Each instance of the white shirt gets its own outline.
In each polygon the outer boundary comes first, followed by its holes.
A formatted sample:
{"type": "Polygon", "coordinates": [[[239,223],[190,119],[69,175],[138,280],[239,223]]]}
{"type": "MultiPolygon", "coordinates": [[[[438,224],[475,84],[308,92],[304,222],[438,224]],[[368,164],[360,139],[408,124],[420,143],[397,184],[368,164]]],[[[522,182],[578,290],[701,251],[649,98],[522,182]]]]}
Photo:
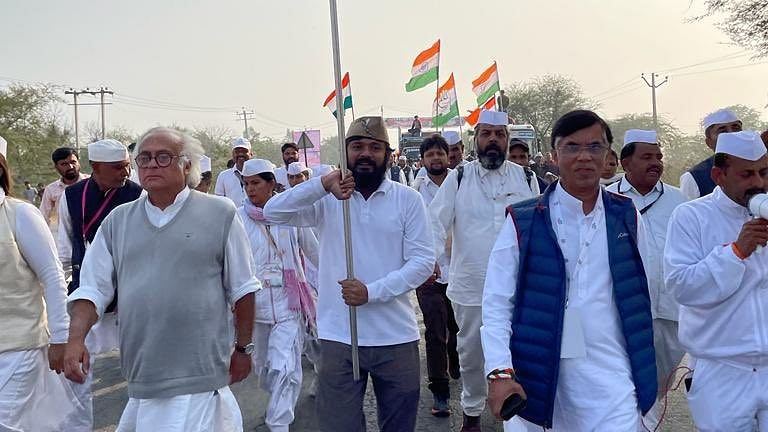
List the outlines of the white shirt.
{"type": "MultiPolygon", "coordinates": [[[[46,306],[47,318],[51,344],[57,344],[66,343],[68,338],[69,318],[66,308],[66,302],[67,290],[60,262],[57,257],[55,245],[49,229],[40,212],[31,204],[24,202],[16,207],[16,221],[15,240],[19,251],[43,287],[43,294],[46,306]]],[[[7,199],[4,191],[0,188],[0,205],[7,199]]]]}
{"type": "MultiPolygon", "coordinates": [[[[366,201],[359,192],[355,191],[349,201],[355,278],[366,284],[368,291],[368,303],[357,308],[359,346],[385,346],[417,341],[420,336],[413,307],[408,293],[422,284],[432,274],[436,258],[423,200],[415,190],[385,179],[377,190],[366,201]]],[[[278,224],[317,227],[320,244],[319,263],[318,335],[320,339],[350,344],[348,309],[341,296],[339,281],[347,278],[342,202],[324,190],[321,178],[314,178],[270,199],[264,209],[265,218],[278,224]]]]}
{"type": "Polygon", "coordinates": [[[292,188],[288,181],[287,171],[287,167],[280,167],[275,169],[274,173],[275,177],[277,183],[283,185],[285,189],[292,188]]]}
{"type": "Polygon", "coordinates": [[[679,206],[673,214],[670,223],[664,260],[666,282],[680,304],[679,331],[680,342],[693,357],[727,361],[736,366],[768,365],[768,254],[764,248],[755,252],[743,261],[736,256],[730,244],[737,240],[743,224],[752,219],[747,209],[732,200],[717,186],[712,194],[679,206]]]}
{"type": "MultiPolygon", "coordinates": [[[[113,299],[116,287],[113,280],[115,272],[114,261],[102,233],[100,226],[92,244],[87,248],[80,274],[80,287],[69,296],[68,302],[83,299],[92,301],[100,318],[103,314],[105,309],[113,299]]],[[[229,303],[233,305],[246,294],[257,291],[262,288],[260,282],[253,276],[255,269],[247,235],[240,218],[235,217],[229,231],[224,256],[223,283],[229,303]]],[[[177,195],[173,204],[163,210],[151,204],[148,198],[145,203],[145,210],[150,223],[158,228],[163,227],[177,215],[190,193],[190,188],[185,188],[177,195]]],[[[189,254],[195,251],[184,251],[189,254]]]]}
{"type": "MultiPolygon", "coordinates": [[[[39,208],[39,209],[47,223],[55,239],[57,238],[58,222],[58,211],[57,207],[61,196],[68,185],[65,184],[59,179],[47,185],[44,191],[39,208]]],[[[87,174],[80,173],[79,177],[74,183],[78,182],[89,177],[89,175],[87,174]]]]}
{"type": "Polygon", "coordinates": [[[693,200],[700,197],[700,191],[696,182],[694,178],[690,172],[684,172],[680,178],[680,188],[682,192],[687,198],[689,200],[693,200]]]}
{"type": "MultiPolygon", "coordinates": [[[[406,182],[405,176],[401,168],[401,170],[398,182],[402,184],[407,186],[408,185],[406,182]]],[[[392,167],[388,167],[386,171],[386,179],[392,181],[391,174],[392,167]]]]}
{"type": "Polygon", "coordinates": [[[632,199],[637,209],[642,212],[647,208],[642,217],[648,246],[647,253],[644,258],[645,268],[652,308],[652,314],[654,319],[658,318],[677,321],[679,305],[674,298],[674,293],[664,284],[663,267],[663,258],[669,222],[674,209],[681,204],[687,202],[686,198],[678,188],[659,181],[647,195],[641,195],[628,180],[624,177],[606,188],[606,190],[626,196],[632,199]]]}
{"type": "MultiPolygon", "coordinates": [[[[423,176],[420,176],[423,169],[423,167],[419,172],[413,186],[421,195],[426,206],[429,206],[440,187],[437,185],[425,171],[423,176]]],[[[437,280],[438,283],[448,284],[449,278],[449,270],[450,264],[449,251],[450,245],[446,242],[446,248],[443,249],[438,256],[437,262],[440,270],[440,276],[437,280]]],[[[449,168],[448,172],[452,171],[449,168]]]]}
{"type": "Polygon", "coordinates": [[[489,255],[496,237],[504,224],[506,207],[514,203],[534,196],[528,185],[524,171],[520,166],[506,160],[498,170],[488,170],[482,167],[478,160],[465,164],[461,185],[457,187],[457,170],[451,172],[441,186],[429,207],[429,211],[436,248],[436,254],[440,253],[450,233],[452,234],[450,277],[447,295],[450,300],[465,306],[481,306],[482,295],[489,255]]]}
{"type": "MultiPolygon", "coordinates": [[[[583,332],[585,356],[561,359],[555,406],[554,430],[595,430],[619,402],[634,394],[634,385],[617,307],[613,295],[613,282],[609,268],[607,232],[601,190],[594,208],[588,216],[583,213],[582,202],[569,194],[559,184],[549,199],[551,223],[565,260],[566,272],[567,308],[578,315],[583,332]],[[565,428],[562,423],[567,420],[569,424],[565,428]]],[[[508,217],[490,255],[483,299],[483,322],[481,334],[486,374],[497,368],[511,368],[514,363],[509,348],[519,268],[519,246],[515,224],[512,218],[508,217]]],[[[642,225],[638,222],[638,247],[644,251],[642,225]]],[[[564,332],[563,341],[567,339],[564,332]]]]}
{"type": "Polygon", "coordinates": [[[236,207],[241,206],[246,196],[241,182],[236,173],[240,173],[235,166],[219,173],[217,177],[214,189],[214,194],[221,196],[225,196],[233,201],[236,207]]]}

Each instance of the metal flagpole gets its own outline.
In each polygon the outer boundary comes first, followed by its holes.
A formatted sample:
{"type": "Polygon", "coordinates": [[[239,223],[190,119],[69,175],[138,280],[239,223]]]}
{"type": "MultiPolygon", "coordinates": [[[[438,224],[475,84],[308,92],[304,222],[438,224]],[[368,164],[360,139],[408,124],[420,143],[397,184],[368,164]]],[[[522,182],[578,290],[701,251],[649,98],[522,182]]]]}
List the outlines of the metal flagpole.
{"type": "Polygon", "coordinates": [[[438,106],[437,102],[439,101],[440,79],[440,51],[438,51],[437,79],[436,84],[436,95],[432,117],[431,123],[433,128],[437,131],[437,127],[435,125],[435,119],[438,114],[438,106]]]}
{"type": "Polygon", "coordinates": [[[355,117],[354,102],[354,97],[352,93],[351,86],[351,77],[349,80],[349,86],[350,96],[352,99],[352,104],[351,109],[353,122],[355,120],[356,116],[355,117]]]}
{"type": "MultiPolygon", "coordinates": [[[[337,111],[337,124],[340,154],[340,167],[343,180],[347,175],[347,155],[345,141],[345,135],[344,116],[341,75],[337,9],[336,0],[329,0],[330,4],[331,26],[334,68],[334,76],[336,91],[336,106],[342,109],[337,111]]],[[[351,237],[351,225],[349,200],[345,200],[341,203],[343,207],[343,220],[345,243],[347,279],[354,279],[353,255],[351,237]]],[[[360,381],[357,326],[356,306],[349,306],[349,318],[353,375],[353,380],[360,381]]]]}

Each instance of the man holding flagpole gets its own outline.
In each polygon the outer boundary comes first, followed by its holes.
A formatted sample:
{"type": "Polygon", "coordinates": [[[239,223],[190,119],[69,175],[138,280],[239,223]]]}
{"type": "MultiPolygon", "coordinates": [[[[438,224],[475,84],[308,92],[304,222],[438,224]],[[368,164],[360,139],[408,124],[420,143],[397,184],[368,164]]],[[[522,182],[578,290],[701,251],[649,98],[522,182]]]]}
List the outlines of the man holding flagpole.
{"type": "Polygon", "coordinates": [[[264,208],[264,215],[270,222],[287,225],[316,227],[320,241],[317,324],[321,359],[318,377],[317,405],[319,427],[322,432],[365,431],[363,404],[368,374],[372,378],[377,400],[379,429],[383,432],[414,431],[420,393],[419,331],[409,293],[432,276],[436,260],[424,205],[419,193],[408,187],[386,179],[387,161],[392,151],[382,117],[360,117],[351,124],[345,141],[351,174],[343,178],[338,170],[321,177],[316,177],[269,200],[264,208]],[[349,279],[344,263],[345,237],[342,221],[343,203],[346,199],[349,203],[352,247],[354,254],[355,279],[349,279]],[[353,336],[347,314],[349,305],[356,307],[359,326],[359,369],[362,379],[354,380],[351,340],[353,336]],[[387,240],[401,237],[402,241],[387,240]]]}

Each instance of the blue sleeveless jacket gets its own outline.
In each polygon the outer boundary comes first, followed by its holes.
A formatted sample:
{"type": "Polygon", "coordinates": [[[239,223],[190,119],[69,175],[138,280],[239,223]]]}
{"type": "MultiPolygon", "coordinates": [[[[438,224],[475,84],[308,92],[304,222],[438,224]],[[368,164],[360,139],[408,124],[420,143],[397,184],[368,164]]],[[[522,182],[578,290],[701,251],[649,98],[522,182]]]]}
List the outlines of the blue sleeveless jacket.
{"type": "MultiPolygon", "coordinates": [[[[542,196],[518,203],[508,208],[508,213],[513,217],[518,231],[520,259],[510,347],[517,377],[528,396],[527,407],[519,414],[522,418],[546,428],[551,428],[558,377],[566,292],[564,257],[558,245],[556,235],[552,228],[548,202],[558,182],[550,185],[542,196]]],[[[647,281],[637,245],[637,216],[631,199],[604,191],[602,195],[604,204],[609,254],[609,266],[613,281],[613,293],[618,310],[640,409],[645,414],[654,403],[657,393],[657,380],[651,310],[647,281]]]]}
{"type": "Polygon", "coordinates": [[[701,197],[708,195],[713,192],[716,185],[711,177],[711,172],[714,162],[714,157],[710,157],[691,168],[689,172],[690,172],[696,183],[700,192],[701,197]]]}

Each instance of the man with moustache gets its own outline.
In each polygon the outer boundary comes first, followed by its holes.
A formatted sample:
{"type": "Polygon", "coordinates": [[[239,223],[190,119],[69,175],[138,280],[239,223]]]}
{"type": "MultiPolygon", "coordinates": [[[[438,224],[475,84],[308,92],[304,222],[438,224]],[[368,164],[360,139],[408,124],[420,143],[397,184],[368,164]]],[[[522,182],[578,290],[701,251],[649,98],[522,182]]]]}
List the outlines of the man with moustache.
{"type": "MultiPolygon", "coordinates": [[[[88,145],[88,156],[92,171],[91,177],[66,188],[60,199],[58,206],[59,218],[59,228],[56,242],[59,256],[65,274],[71,273],[72,279],[69,286],[69,292],[72,296],[80,286],[80,272],[87,249],[93,241],[101,224],[108,214],[120,205],[136,200],[142,193],[141,187],[128,179],[130,172],[130,164],[128,150],[121,142],[111,139],[105,139],[88,145]]],[[[85,343],[90,355],[90,364],[86,367],[92,367],[94,355],[115,349],[117,342],[117,319],[115,311],[116,301],[109,304],[102,320],[94,328],[85,343]]],[[[90,431],[93,427],[92,396],[91,389],[92,373],[87,375],[83,383],[72,383],[71,386],[83,409],[71,417],[63,430],[72,431],[90,431]]]]}
{"type": "Polygon", "coordinates": [[[251,158],[251,143],[245,138],[239,137],[231,140],[233,166],[222,172],[217,176],[214,192],[217,195],[226,197],[233,201],[236,206],[240,206],[245,198],[245,193],[243,188],[241,171],[245,162],[251,158]]]}
{"type": "Polygon", "coordinates": [[[288,179],[288,168],[290,164],[299,161],[299,148],[294,142],[286,142],[281,147],[281,152],[284,165],[275,170],[275,176],[278,186],[278,192],[292,187],[288,179]]]}
{"type": "Polygon", "coordinates": [[[611,139],[610,127],[592,111],[578,110],[567,113],[554,123],[551,145],[562,176],[539,197],[509,206],[506,221],[490,255],[483,299],[482,345],[489,384],[489,405],[492,413],[498,418],[503,402],[514,393],[527,400],[527,406],[519,414],[528,430],[636,432],[640,423],[640,414],[649,411],[656,398],[657,390],[651,307],[642,259],[646,236],[638,213],[630,199],[604,190],[598,182],[611,139]]]}
{"type": "MultiPolygon", "coordinates": [[[[418,303],[422,311],[425,329],[425,340],[429,388],[433,394],[434,403],[431,412],[435,417],[445,417],[450,415],[449,399],[450,395],[449,377],[460,378],[458,353],[456,349],[458,328],[450,301],[446,295],[450,262],[448,244],[445,249],[439,254],[434,274],[416,290],[418,303]]],[[[424,166],[425,176],[416,178],[413,187],[421,194],[425,204],[429,205],[450,171],[448,167],[448,145],[441,135],[434,134],[426,138],[420,146],[420,153],[424,166]]]]}
{"type": "Polygon", "coordinates": [[[524,169],[531,191],[537,194],[546,189],[547,184],[542,178],[538,177],[534,171],[530,167],[530,156],[528,143],[520,139],[514,138],[510,140],[507,160],[520,166],[524,169]]]}
{"type": "MultiPolygon", "coordinates": [[[[662,149],[655,130],[630,129],[625,134],[620,160],[625,175],[605,189],[631,198],[642,217],[647,244],[644,262],[651,302],[658,380],[660,391],[659,398],[663,397],[667,390],[666,385],[669,375],[679,364],[685,353],[678,339],[678,305],[673,294],[665,285],[663,274],[663,257],[670,217],[677,206],[688,200],[678,188],[661,181],[664,168],[662,149]]],[[[653,430],[657,427],[661,413],[662,404],[657,402],[652,410],[644,417],[643,422],[648,429],[653,430]]]]}
{"type": "Polygon", "coordinates": [[[409,294],[432,275],[436,260],[424,205],[417,191],[386,178],[387,162],[392,152],[382,117],[359,117],[350,126],[345,140],[351,174],[343,179],[339,170],[311,179],[300,187],[290,189],[270,199],[263,210],[267,220],[277,224],[316,227],[320,244],[319,263],[318,335],[320,342],[320,361],[317,403],[319,429],[324,432],[352,432],[365,430],[363,402],[369,374],[376,390],[379,429],[383,432],[406,432],[414,430],[418,408],[420,381],[418,343],[420,335],[409,294]],[[342,221],[342,200],[349,200],[355,279],[346,279],[345,238],[342,221]],[[359,353],[361,380],[353,381],[348,306],[357,306],[359,353]]]}
{"type": "Polygon", "coordinates": [[[44,190],[39,209],[47,223],[55,240],[58,230],[58,210],[57,206],[65,188],[89,177],[89,175],[80,173],[80,166],[78,154],[75,149],[68,147],[59,147],[51,155],[55,170],[61,175],[59,179],[49,184],[44,190]]]}
{"type": "Polygon", "coordinates": [[[672,215],[664,258],[666,283],[680,305],[679,318],[679,340],[697,363],[687,397],[696,429],[704,432],[719,431],[751,432],[756,417],[759,430],[768,430],[768,339],[768,294],[766,278],[768,256],[763,249],[768,241],[768,220],[750,212],[748,203],[752,195],[765,193],[768,186],[768,157],[765,146],[756,132],[719,133],[713,162],[712,177],[717,186],[711,194],[679,206],[672,215]]]}
{"type": "Polygon", "coordinates": [[[535,195],[531,190],[522,167],[506,160],[508,145],[508,116],[503,112],[483,110],[480,115],[474,137],[479,159],[458,168],[450,173],[438,191],[429,207],[430,219],[435,240],[434,246],[437,254],[443,252],[448,235],[452,236],[450,271],[447,296],[451,301],[459,329],[457,339],[462,385],[461,402],[464,414],[462,432],[480,432],[480,415],[484,411],[487,387],[483,365],[480,337],[482,295],[488,259],[494,240],[504,223],[504,209],[509,205],[535,195]]]}
{"type": "MultiPolygon", "coordinates": [[[[716,185],[711,176],[713,165],[714,157],[710,157],[696,165],[680,177],[680,187],[683,193],[691,200],[710,194],[715,189],[716,185]]],[[[714,151],[717,141],[718,135],[722,133],[738,132],[742,130],[742,122],[738,117],[735,112],[727,109],[721,109],[707,115],[703,121],[703,125],[705,137],[705,143],[707,147],[714,151]]]]}
{"type": "Polygon", "coordinates": [[[467,162],[464,158],[464,147],[462,139],[458,132],[454,131],[445,131],[441,134],[445,139],[448,145],[449,151],[448,155],[449,159],[449,169],[455,169],[459,166],[467,164],[467,162]]]}

